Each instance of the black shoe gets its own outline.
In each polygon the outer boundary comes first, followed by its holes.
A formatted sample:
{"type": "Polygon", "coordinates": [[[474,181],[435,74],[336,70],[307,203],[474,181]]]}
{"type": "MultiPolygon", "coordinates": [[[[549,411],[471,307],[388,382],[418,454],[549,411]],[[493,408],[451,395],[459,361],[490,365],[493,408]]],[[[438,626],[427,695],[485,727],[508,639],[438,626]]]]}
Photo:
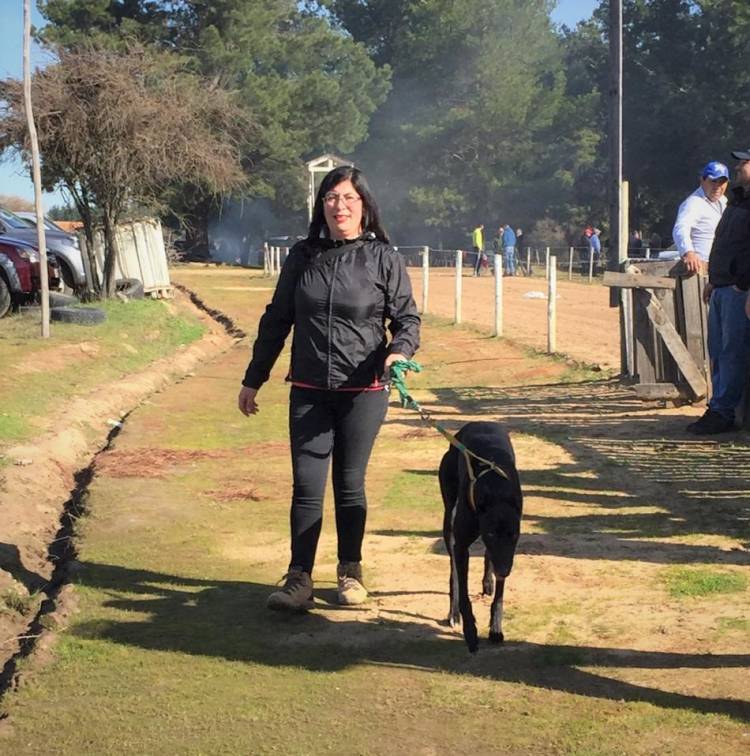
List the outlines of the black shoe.
{"type": "Polygon", "coordinates": [[[688,425],[686,430],[691,433],[698,435],[710,435],[723,433],[731,431],[735,429],[734,420],[726,417],[715,411],[708,409],[700,419],[695,422],[688,425]]]}

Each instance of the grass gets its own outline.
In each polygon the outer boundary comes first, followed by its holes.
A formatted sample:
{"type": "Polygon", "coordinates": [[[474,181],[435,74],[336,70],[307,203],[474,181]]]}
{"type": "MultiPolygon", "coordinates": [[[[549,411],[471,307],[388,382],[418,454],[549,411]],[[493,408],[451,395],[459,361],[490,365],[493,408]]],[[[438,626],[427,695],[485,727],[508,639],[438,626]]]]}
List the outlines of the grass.
{"type": "Polygon", "coordinates": [[[102,324],[86,327],[69,324],[51,323],[51,339],[42,341],[37,335],[36,316],[22,315],[3,320],[3,329],[0,333],[0,363],[6,366],[0,379],[3,404],[0,416],[0,443],[18,442],[33,437],[58,406],[68,398],[86,392],[107,381],[138,370],[175,350],[200,338],[205,328],[188,309],[175,314],[164,301],[145,299],[126,303],[111,300],[98,305],[107,312],[107,320],[102,324]]]}
{"type": "Polygon", "coordinates": [[[746,576],[738,572],[721,571],[696,567],[681,567],[667,570],[663,576],[667,589],[671,596],[675,598],[706,597],[721,594],[741,593],[748,589],[748,580],[746,576]]]}

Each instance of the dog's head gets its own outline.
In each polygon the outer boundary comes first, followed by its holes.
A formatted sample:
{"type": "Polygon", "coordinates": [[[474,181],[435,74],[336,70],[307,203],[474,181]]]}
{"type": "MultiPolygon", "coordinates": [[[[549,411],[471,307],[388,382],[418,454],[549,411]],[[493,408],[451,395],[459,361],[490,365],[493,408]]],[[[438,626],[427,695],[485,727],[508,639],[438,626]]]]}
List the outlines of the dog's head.
{"type": "Polygon", "coordinates": [[[514,481],[503,479],[495,473],[487,473],[475,483],[475,497],[476,511],[481,537],[489,553],[497,575],[506,578],[511,572],[515,552],[520,533],[521,510],[520,501],[520,490],[514,481]]]}

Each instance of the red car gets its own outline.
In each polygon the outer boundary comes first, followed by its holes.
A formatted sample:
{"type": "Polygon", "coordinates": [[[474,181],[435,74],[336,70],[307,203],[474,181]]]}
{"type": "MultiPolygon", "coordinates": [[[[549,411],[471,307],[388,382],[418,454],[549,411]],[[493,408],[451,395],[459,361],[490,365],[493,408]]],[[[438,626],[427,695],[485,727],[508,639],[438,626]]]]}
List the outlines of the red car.
{"type": "MultiPolygon", "coordinates": [[[[39,253],[35,247],[27,243],[9,239],[0,239],[0,317],[4,316],[13,308],[38,301],[41,288],[39,253]]],[[[48,255],[48,277],[50,290],[58,290],[61,279],[60,268],[54,255],[48,255]]]]}

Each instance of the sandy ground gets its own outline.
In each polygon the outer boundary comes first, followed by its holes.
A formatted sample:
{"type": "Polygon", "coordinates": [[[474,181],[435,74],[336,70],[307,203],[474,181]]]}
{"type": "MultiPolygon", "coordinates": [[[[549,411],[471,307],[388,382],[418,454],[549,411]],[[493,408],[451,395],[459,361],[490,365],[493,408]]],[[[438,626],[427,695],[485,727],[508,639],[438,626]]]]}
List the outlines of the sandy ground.
{"type": "MultiPolygon", "coordinates": [[[[601,284],[601,278],[595,278],[591,286],[587,282],[566,280],[567,273],[560,272],[558,278],[556,351],[580,361],[619,371],[620,359],[618,309],[609,307],[609,289],[601,284]]],[[[548,327],[547,300],[547,285],[544,277],[504,277],[502,281],[503,321],[503,335],[523,345],[546,351],[548,327]]],[[[491,333],[495,320],[495,278],[485,273],[478,278],[465,274],[462,278],[462,322],[475,324],[491,333]]],[[[427,313],[453,319],[455,315],[455,274],[453,269],[434,268],[430,272],[427,313]]],[[[422,274],[419,268],[409,268],[417,306],[422,307],[422,274]]]]}
{"type": "MultiPolygon", "coordinates": [[[[700,606],[668,597],[663,585],[666,568],[748,570],[750,555],[747,528],[749,446],[745,434],[726,442],[689,438],[683,426],[700,408],[663,409],[642,403],[614,381],[556,384],[564,364],[530,358],[510,343],[486,338],[467,329],[434,329],[419,356],[432,369],[453,354],[445,379],[426,387],[414,376],[415,395],[452,429],[473,418],[502,420],[513,429],[526,498],[523,534],[507,597],[506,651],[460,663],[475,675],[626,704],[643,701],[665,709],[684,709],[748,720],[747,658],[741,635],[750,617],[747,592],[705,599],[700,606]],[[558,659],[552,671],[540,667],[540,653],[558,659]]],[[[280,650],[287,644],[365,649],[362,659],[387,653],[395,633],[410,641],[434,638],[459,640],[460,632],[445,627],[447,566],[441,539],[439,501],[435,496],[434,527],[395,527],[393,514],[373,504],[367,543],[373,601],[362,609],[342,610],[333,603],[335,537],[329,523],[320,544],[318,607],[308,618],[265,631],[280,650]]],[[[127,425],[115,448],[100,458],[97,472],[104,480],[138,476],[154,490],[189,461],[215,460],[216,470],[232,470],[222,485],[211,482],[200,494],[227,506],[244,500],[270,508],[286,498],[290,472],[269,478],[268,459],[287,459],[286,444],[276,444],[254,464],[244,449],[193,452],[159,447],[163,418],[187,422],[215,391],[225,392],[242,370],[247,351],[237,348],[188,379],[183,387],[167,389],[127,425]],[[239,479],[226,454],[243,459],[245,478],[239,479]]],[[[617,310],[609,310],[605,287],[560,282],[558,349],[579,360],[615,368],[618,360],[617,310]]],[[[408,412],[394,407],[382,432],[372,476],[400,473],[432,476],[444,444],[408,412]]],[[[259,612],[268,588],[266,576],[283,570],[286,540],[276,534],[247,546],[243,534],[224,539],[226,564],[247,564],[259,612]]],[[[513,340],[541,349],[545,343],[546,302],[522,296],[543,289],[542,280],[505,279],[506,323],[513,323],[513,340]]],[[[486,328],[491,324],[492,278],[464,279],[464,319],[486,328]]],[[[431,280],[429,313],[452,316],[453,278],[436,273],[431,280]]],[[[472,562],[475,611],[485,634],[488,603],[478,595],[479,559],[472,562]]],[[[226,282],[215,291],[241,291],[241,273],[217,272],[211,276],[226,282]]],[[[286,390],[279,380],[266,398],[283,399],[286,390]]],[[[736,747],[740,736],[733,730],[722,743],[736,747]]],[[[412,272],[418,303],[421,297],[419,276],[412,272]]],[[[152,504],[144,503],[143,518],[151,517],[152,504]]],[[[133,513],[113,514],[116,524],[133,513]]],[[[184,641],[179,634],[172,641],[178,649],[184,641]]],[[[704,753],[722,752],[707,743],[704,753]]],[[[14,489],[17,495],[29,496],[28,489],[14,489]]],[[[692,751],[701,744],[684,740],[692,751]]]]}

